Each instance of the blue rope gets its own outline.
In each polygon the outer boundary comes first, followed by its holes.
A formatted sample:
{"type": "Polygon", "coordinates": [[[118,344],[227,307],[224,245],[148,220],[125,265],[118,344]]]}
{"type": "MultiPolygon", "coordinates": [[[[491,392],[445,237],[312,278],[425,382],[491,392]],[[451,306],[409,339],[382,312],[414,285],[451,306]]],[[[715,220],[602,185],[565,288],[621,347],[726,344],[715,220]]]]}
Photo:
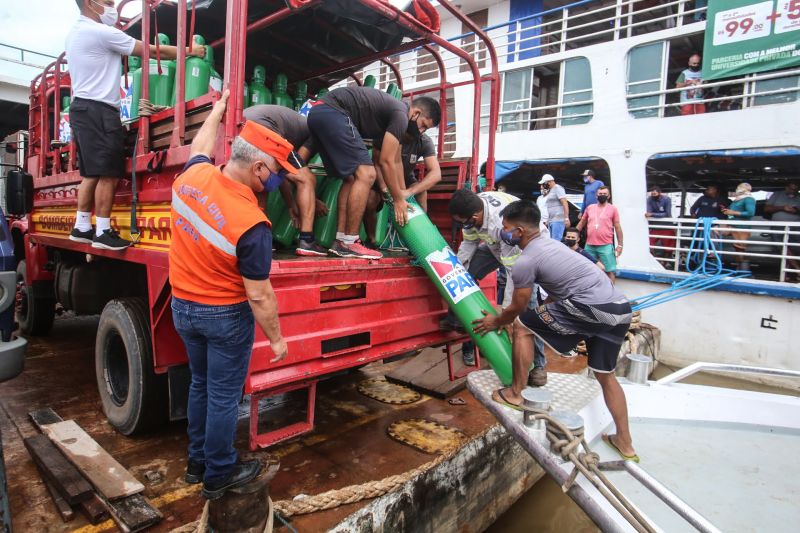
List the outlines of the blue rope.
{"type": "Polygon", "coordinates": [[[731,280],[751,276],[751,271],[740,271],[724,268],[722,260],[712,239],[712,229],[715,218],[699,218],[695,224],[689,249],[686,257],[685,266],[689,276],[682,280],[674,283],[667,289],[643,296],[632,302],[632,309],[636,311],[664,303],[709,289],[731,280]]]}

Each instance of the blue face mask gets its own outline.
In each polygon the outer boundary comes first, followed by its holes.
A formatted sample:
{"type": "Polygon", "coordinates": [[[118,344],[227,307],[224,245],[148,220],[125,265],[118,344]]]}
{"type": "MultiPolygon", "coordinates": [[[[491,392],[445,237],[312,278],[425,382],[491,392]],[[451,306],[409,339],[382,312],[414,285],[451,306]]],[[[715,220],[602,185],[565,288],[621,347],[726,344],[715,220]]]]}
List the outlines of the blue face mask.
{"type": "Polygon", "coordinates": [[[520,228],[516,228],[510,231],[500,230],[500,237],[503,242],[510,246],[517,246],[521,241],[521,237],[514,237],[513,234],[515,230],[520,228]]]}
{"type": "Polygon", "coordinates": [[[285,170],[280,170],[277,174],[271,171],[266,179],[260,179],[263,185],[266,192],[271,192],[277,189],[281,184],[285,178],[286,174],[285,170]]]}
{"type": "Polygon", "coordinates": [[[474,219],[475,218],[471,218],[466,221],[462,223],[462,228],[468,230],[472,229],[475,227],[476,223],[474,219]]]}

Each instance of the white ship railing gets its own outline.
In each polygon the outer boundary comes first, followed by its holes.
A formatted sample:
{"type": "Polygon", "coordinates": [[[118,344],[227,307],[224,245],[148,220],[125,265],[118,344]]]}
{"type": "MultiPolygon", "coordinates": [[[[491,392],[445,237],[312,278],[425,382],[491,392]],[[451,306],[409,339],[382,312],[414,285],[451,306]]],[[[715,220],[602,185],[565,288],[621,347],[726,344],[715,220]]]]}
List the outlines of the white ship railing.
{"type": "MultiPolygon", "coordinates": [[[[800,277],[800,222],[767,221],[759,220],[720,220],[714,220],[711,240],[717,249],[717,253],[726,265],[731,266],[741,257],[750,262],[753,269],[753,278],[775,280],[783,282],[787,281],[787,274],[800,277]],[[749,232],[748,239],[736,239],[731,235],[732,231],[749,232]],[[733,244],[745,244],[744,252],[733,249],[733,244]]],[[[686,218],[649,219],[649,236],[662,244],[649,246],[651,253],[666,267],[677,272],[686,270],[685,259],[690,250],[696,219],[686,218]],[[654,230],[669,231],[670,235],[654,234],[654,230]],[[665,242],[672,245],[666,247],[665,242]]]]}
{"type": "Polygon", "coordinates": [[[701,89],[705,91],[716,88],[742,86],[742,93],[717,96],[683,102],[665,103],[665,96],[682,92],[687,88],[676,88],[636,93],[630,92],[631,87],[654,82],[660,82],[662,78],[628,83],[628,94],[629,106],[628,111],[632,113],[651,110],[659,110],[659,116],[664,116],[664,111],[670,108],[678,108],[687,104],[706,104],[727,101],[739,101],[741,108],[751,107],[761,105],[755,98],[760,97],[794,93],[793,97],[794,101],[800,97],[800,83],[795,79],[795,86],[769,90],[758,90],[757,83],[763,81],[787,78],[800,76],[800,69],[791,69],[775,72],[751,74],[743,77],[716,82],[706,82],[701,84],[693,85],[690,89],[701,89]],[[631,101],[654,96],[661,96],[659,104],[640,106],[631,106],[631,101]]]}
{"type": "Polygon", "coordinates": [[[745,374],[751,373],[775,376],[800,378],[800,372],[791,370],[775,368],[720,363],[702,362],[697,362],[678,370],[660,379],[655,382],[661,385],[673,384],[683,380],[690,376],[702,371],[713,372],[723,372],[745,374]]]}
{"type": "MultiPolygon", "coordinates": [[[[675,28],[700,21],[707,11],[705,6],[694,8],[695,0],[668,0],[652,6],[639,8],[645,0],[620,0],[600,6],[601,0],[583,0],[528,16],[484,28],[491,39],[501,64],[562,52],[607,41],[611,41],[669,28],[675,28]]],[[[438,83],[438,66],[432,56],[426,52],[411,51],[400,56],[397,65],[404,80],[409,84],[417,83],[417,73],[427,78],[418,82],[423,85],[438,83]]],[[[482,70],[488,70],[488,53],[477,36],[471,32],[449,38],[448,41],[460,41],[461,48],[470,52],[482,70]]],[[[455,55],[448,54],[442,57],[448,73],[462,69],[463,61],[455,55]]]]}
{"type": "MultiPolygon", "coordinates": [[[[704,20],[706,6],[694,8],[695,0],[667,0],[652,6],[643,6],[644,0],[618,0],[607,4],[600,0],[581,0],[569,4],[484,28],[496,50],[500,64],[513,63],[527,59],[566,51],[607,41],[611,41],[670,28],[677,28],[704,20]]],[[[412,87],[415,93],[439,84],[439,68],[432,55],[423,49],[416,49],[393,58],[407,89],[412,87]]],[[[447,39],[452,42],[458,42],[460,47],[471,54],[483,74],[489,71],[489,54],[477,35],[470,32],[447,39]]],[[[431,45],[441,56],[449,77],[469,70],[460,57],[431,45]]],[[[380,74],[378,88],[384,89],[394,78],[387,67],[375,62],[364,69],[365,73],[380,74]]],[[[338,86],[349,83],[343,80],[338,86]]]]}

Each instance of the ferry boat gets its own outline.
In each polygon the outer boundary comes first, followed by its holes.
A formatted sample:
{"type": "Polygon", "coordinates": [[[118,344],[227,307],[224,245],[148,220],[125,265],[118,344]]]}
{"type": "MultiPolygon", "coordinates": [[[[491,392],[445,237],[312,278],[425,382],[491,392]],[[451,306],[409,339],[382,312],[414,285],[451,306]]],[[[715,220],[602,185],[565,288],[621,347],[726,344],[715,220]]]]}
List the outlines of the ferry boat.
{"type": "MultiPolygon", "coordinates": [[[[798,250],[789,245],[800,237],[800,222],[771,221],[764,211],[765,198],[800,179],[800,131],[795,120],[800,113],[800,68],[792,67],[737,76],[700,84],[706,113],[681,116],[680,91],[675,85],[692,54],[703,54],[707,2],[692,0],[653,1],[649,0],[512,0],[508,1],[462,0],[459,7],[490,37],[497,55],[483,47],[478,36],[441,9],[443,37],[458,43],[476,59],[483,76],[480,149],[497,186],[525,198],[536,198],[540,176],[549,172],[576,200],[583,197],[582,173],[588,169],[611,188],[611,200],[620,212],[625,247],[619,259],[618,285],[632,299],[660,291],[688,277],[686,261],[696,220],[689,215],[691,205],[708,184],[732,193],[740,182],[750,183],[757,202],[757,215],[747,222],[717,221],[714,226],[745,226],[744,254],[735,253],[730,233],[713,238],[726,267],[735,268],[744,257],[751,275],[643,312],[643,319],[663,331],[658,359],[670,365],[685,366],[699,360],[800,370],[800,361],[789,348],[798,318],[798,250]],[[672,217],[649,222],[645,217],[647,192],[656,184],[672,199],[672,217]],[[501,116],[496,133],[490,133],[489,108],[497,97],[501,116]],[[500,83],[495,95],[491,86],[492,65],[496,64],[500,83]],[[666,229],[674,233],[674,240],[657,236],[666,229]],[[487,157],[494,145],[494,161],[487,157]]],[[[377,63],[363,70],[385,85],[393,81],[393,68],[403,76],[405,93],[420,94],[436,90],[439,79],[436,61],[444,62],[449,83],[469,76],[463,60],[451,54],[417,50],[395,57],[392,65],[377,63]]],[[[444,140],[445,154],[456,158],[469,156],[475,134],[461,125],[470,123],[473,88],[466,86],[453,88],[444,140]]],[[[796,383],[766,377],[770,381],[796,388],[796,383]]],[[[778,2],[777,13],[790,6],[778,2]]]]}

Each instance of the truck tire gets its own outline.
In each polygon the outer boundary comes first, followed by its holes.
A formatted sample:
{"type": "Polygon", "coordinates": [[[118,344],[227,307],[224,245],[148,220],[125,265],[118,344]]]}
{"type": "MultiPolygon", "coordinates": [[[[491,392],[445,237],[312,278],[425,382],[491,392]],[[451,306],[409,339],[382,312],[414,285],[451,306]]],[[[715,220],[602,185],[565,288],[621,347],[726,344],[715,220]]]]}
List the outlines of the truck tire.
{"type": "Polygon", "coordinates": [[[17,286],[16,319],[20,326],[21,332],[27,336],[39,336],[48,334],[52,327],[55,315],[55,299],[52,291],[44,287],[37,288],[27,283],[26,263],[23,259],[17,266],[17,286]],[[50,295],[46,296],[40,294],[46,292],[50,295]]]}
{"type": "Polygon", "coordinates": [[[145,298],[130,297],[112,300],[105,306],[101,314],[96,337],[95,358],[95,369],[99,393],[105,414],[110,424],[125,436],[157,427],[166,421],[168,412],[166,374],[158,375],[154,373],[151,334],[149,323],[149,311],[145,298]]]}

